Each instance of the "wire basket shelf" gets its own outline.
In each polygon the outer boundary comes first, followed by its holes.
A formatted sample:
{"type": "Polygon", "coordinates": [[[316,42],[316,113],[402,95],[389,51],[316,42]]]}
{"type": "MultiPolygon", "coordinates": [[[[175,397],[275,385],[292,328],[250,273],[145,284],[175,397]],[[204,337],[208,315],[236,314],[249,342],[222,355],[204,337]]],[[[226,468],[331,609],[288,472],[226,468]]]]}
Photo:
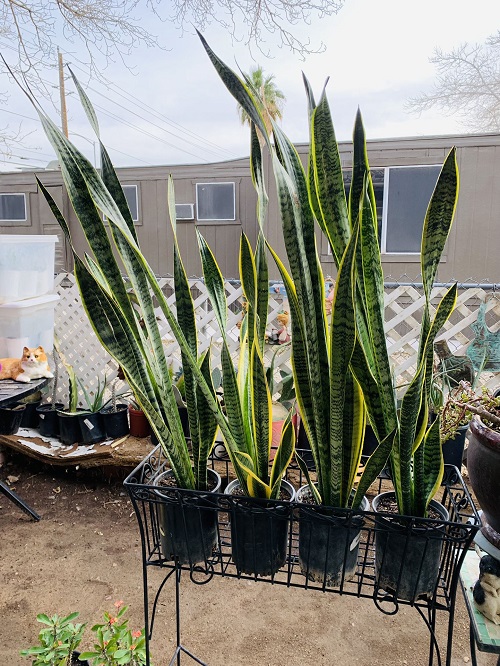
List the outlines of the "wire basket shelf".
{"type": "MultiPolygon", "coordinates": [[[[168,470],[168,464],[159,445],[123,482],[130,495],[138,520],[142,539],[143,565],[187,572],[194,583],[205,584],[215,576],[232,577],[373,599],[379,609],[386,614],[396,613],[400,604],[451,611],[454,605],[459,572],[464,556],[482,522],[460,473],[455,466],[446,465],[443,483],[436,497],[448,513],[425,519],[387,515],[368,510],[332,509],[286,499],[260,500],[222,492],[235,476],[222,444],[217,444],[208,466],[220,475],[221,485],[218,492],[190,491],[160,484],[159,476],[168,470]],[[432,584],[426,583],[427,561],[433,552],[436,562],[431,568],[432,584]],[[411,564],[414,573],[407,574],[411,564]]],[[[386,470],[369,490],[368,501],[381,492],[393,490],[390,476],[386,470]]],[[[299,469],[292,464],[287,473],[287,479],[296,490],[306,483],[299,469]]],[[[303,458],[311,453],[303,450],[303,458]]]]}

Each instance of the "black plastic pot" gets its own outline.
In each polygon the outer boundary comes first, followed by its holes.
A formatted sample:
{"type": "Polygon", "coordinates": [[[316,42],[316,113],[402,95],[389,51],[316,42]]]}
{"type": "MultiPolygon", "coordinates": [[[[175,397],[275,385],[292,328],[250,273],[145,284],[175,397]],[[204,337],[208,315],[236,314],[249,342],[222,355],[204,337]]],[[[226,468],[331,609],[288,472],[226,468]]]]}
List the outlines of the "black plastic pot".
{"type": "Polygon", "coordinates": [[[81,444],[93,444],[104,440],[106,436],[104,425],[101,414],[98,412],[86,412],[79,414],[79,423],[81,435],[81,444]]]}
{"type": "Polygon", "coordinates": [[[297,491],[299,530],[299,563],[302,572],[309,580],[320,583],[326,587],[334,587],[352,579],[356,573],[360,536],[363,523],[363,516],[361,512],[369,510],[369,502],[365,496],[359,511],[343,510],[327,507],[321,507],[308,503],[303,503],[303,498],[310,493],[309,485],[305,485],[297,491]]]}
{"type": "Polygon", "coordinates": [[[362,455],[365,456],[371,456],[373,452],[374,452],[378,445],[378,441],[372,428],[368,422],[365,428],[365,433],[363,442],[362,455]]]}
{"type": "MultiPolygon", "coordinates": [[[[239,572],[263,576],[274,575],[285,564],[287,553],[289,526],[295,490],[289,482],[283,480],[280,487],[289,494],[289,499],[280,503],[268,502],[258,502],[254,499],[243,496],[233,503],[230,512],[230,521],[233,562],[239,572]]],[[[228,495],[233,495],[239,487],[239,481],[235,480],[230,482],[224,492],[228,495]]]]}
{"type": "Polygon", "coordinates": [[[309,470],[314,470],[315,466],[313,456],[310,445],[310,443],[300,417],[297,412],[293,417],[293,423],[297,434],[296,447],[297,451],[309,470]]]}
{"type": "Polygon", "coordinates": [[[458,429],[454,437],[449,439],[443,444],[442,448],[444,463],[456,466],[460,472],[464,454],[465,440],[467,431],[469,427],[469,423],[458,429]]]}
{"type": "Polygon", "coordinates": [[[59,438],[63,444],[72,445],[82,443],[82,436],[80,424],[80,411],[74,412],[57,411],[59,428],[59,438]]]}
{"type": "MultiPolygon", "coordinates": [[[[41,404],[43,398],[40,397],[33,399],[26,399],[23,403],[27,406],[23,413],[20,427],[24,428],[37,429],[39,424],[39,418],[37,409],[41,404]]],[[[36,395],[40,395],[39,391],[36,395]]]]}
{"type": "Polygon", "coordinates": [[[26,407],[26,405],[21,403],[12,403],[12,404],[4,407],[0,407],[0,434],[5,435],[13,435],[17,433],[21,424],[22,417],[26,407]]]}
{"type": "MultiPolygon", "coordinates": [[[[432,598],[437,587],[442,546],[446,535],[446,526],[442,523],[449,521],[449,514],[446,508],[435,500],[431,500],[430,505],[441,517],[443,522],[438,519],[427,521],[393,514],[379,513],[375,519],[375,565],[377,586],[403,600],[414,601],[420,598],[432,598]]],[[[384,498],[395,500],[395,492],[385,492],[375,497],[372,502],[372,510],[377,513],[380,502],[384,498]]]]}
{"type": "Polygon", "coordinates": [[[36,408],[39,420],[38,430],[39,428],[40,435],[48,437],[59,437],[59,427],[58,410],[62,410],[64,406],[62,403],[55,403],[55,409],[53,403],[43,404],[36,408]]]}
{"type": "Polygon", "coordinates": [[[80,660],[79,657],[81,653],[77,651],[73,651],[72,656],[71,666],[90,666],[90,662],[87,660],[80,660]]]}
{"type": "Polygon", "coordinates": [[[183,429],[184,434],[187,438],[188,437],[190,436],[190,432],[187,407],[179,406],[178,409],[183,429]]]}
{"type": "Polygon", "coordinates": [[[161,501],[158,505],[160,540],[163,557],[168,561],[176,560],[181,564],[188,564],[192,566],[209,559],[218,540],[216,501],[210,498],[210,494],[218,492],[221,484],[221,476],[214,470],[208,468],[209,486],[216,484],[210,492],[199,492],[191,494],[180,492],[178,488],[165,486],[157,488],[163,478],[173,476],[170,470],[161,474],[154,480],[155,490],[161,501]]]}
{"type": "Polygon", "coordinates": [[[116,439],[124,436],[129,433],[128,410],[128,404],[117,404],[114,410],[112,406],[101,409],[100,412],[103,421],[105,433],[107,438],[116,439]]]}

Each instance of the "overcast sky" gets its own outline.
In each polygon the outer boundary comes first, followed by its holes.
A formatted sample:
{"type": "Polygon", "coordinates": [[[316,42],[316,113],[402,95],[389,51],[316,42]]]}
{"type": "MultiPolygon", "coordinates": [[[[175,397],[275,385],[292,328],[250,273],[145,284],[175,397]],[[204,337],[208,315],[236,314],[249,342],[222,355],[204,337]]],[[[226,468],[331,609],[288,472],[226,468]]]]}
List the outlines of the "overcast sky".
{"type": "MultiPolygon", "coordinates": [[[[432,111],[417,117],[404,110],[405,101],[411,96],[431,89],[435,74],[429,59],[435,46],[447,51],[463,42],[481,41],[500,28],[500,1],[422,0],[413,4],[400,0],[347,0],[339,14],[304,27],[303,34],[327,46],[325,53],[308,56],[305,61],[270,42],[273,58],[266,58],[256,50],[235,43],[216,25],[206,27],[204,36],[217,54],[234,69],[238,66],[246,72],[257,63],[274,76],[286,99],[282,126],[293,141],[306,141],[308,137],[306,104],[301,72],[306,73],[318,97],[325,80],[329,75],[328,93],[338,140],[349,139],[357,107],[361,108],[368,138],[465,133],[457,119],[432,111]]],[[[239,123],[235,103],[217,76],[197,36],[186,32],[182,35],[168,24],[148,20],[150,30],[157,33],[165,50],[137,48],[127,60],[131,72],[122,63],[110,65],[103,73],[113,84],[104,85],[88,77],[71,55],[75,48],[68,44],[60,44],[66,61],[74,64],[76,73],[96,107],[103,139],[116,166],[209,162],[248,155],[249,130],[239,123]]],[[[21,146],[14,148],[10,163],[1,165],[3,170],[17,164],[45,166],[54,156],[38,122],[20,116],[36,117],[28,101],[4,78],[0,89],[9,89],[9,103],[0,107],[0,127],[22,123],[22,130],[29,133],[21,146]]],[[[71,81],[67,81],[69,129],[75,144],[92,160],[94,148],[92,133],[80,108],[71,81]]],[[[57,86],[57,69],[48,70],[43,76],[57,86]]],[[[56,111],[44,103],[51,116],[58,122],[56,111]]],[[[13,57],[13,51],[4,50],[5,58],[13,57]]]]}

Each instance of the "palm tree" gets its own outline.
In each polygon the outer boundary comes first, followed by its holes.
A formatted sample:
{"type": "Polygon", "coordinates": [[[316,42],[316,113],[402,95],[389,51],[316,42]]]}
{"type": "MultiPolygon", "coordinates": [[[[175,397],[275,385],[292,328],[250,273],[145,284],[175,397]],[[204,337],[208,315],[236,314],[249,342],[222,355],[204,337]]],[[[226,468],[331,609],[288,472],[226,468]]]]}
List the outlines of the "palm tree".
{"type": "MultiPolygon", "coordinates": [[[[250,70],[250,74],[244,75],[255,89],[259,96],[262,102],[262,114],[267,131],[271,134],[272,128],[272,124],[271,120],[282,119],[283,106],[286,99],[282,91],[279,89],[274,81],[275,76],[271,74],[266,76],[264,73],[263,67],[259,65],[250,70]]],[[[238,104],[238,112],[242,125],[246,124],[250,125],[250,119],[248,115],[242,107],[238,104]]],[[[259,133],[261,144],[263,140],[259,133]]]]}

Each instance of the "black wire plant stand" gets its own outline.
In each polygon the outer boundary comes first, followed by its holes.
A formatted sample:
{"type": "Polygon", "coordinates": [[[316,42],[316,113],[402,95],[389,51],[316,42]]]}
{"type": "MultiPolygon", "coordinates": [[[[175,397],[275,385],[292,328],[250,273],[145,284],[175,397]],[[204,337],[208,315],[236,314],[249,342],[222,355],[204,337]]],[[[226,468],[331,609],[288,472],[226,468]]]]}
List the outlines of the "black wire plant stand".
{"type": "MultiPolygon", "coordinates": [[[[170,468],[160,446],[156,447],[124,481],[137,517],[141,536],[145,627],[147,646],[147,666],[150,666],[149,651],[160,596],[167,582],[173,579],[175,587],[176,647],[169,666],[180,665],[184,656],[193,662],[206,666],[205,662],[190,652],[181,642],[181,579],[186,578],[196,585],[208,584],[215,576],[227,577],[369,599],[386,615],[395,615],[402,605],[414,607],[429,631],[428,665],[451,666],[455,603],[460,571],[465,555],[482,523],[459,470],[446,464],[443,482],[436,498],[449,511],[449,521],[438,518],[423,519],[397,516],[394,528],[374,512],[336,509],[329,512],[322,507],[281,500],[260,500],[222,493],[234,475],[223,444],[217,442],[208,465],[220,474],[222,481],[220,491],[210,493],[157,486],[158,476],[170,468]],[[286,552],[282,564],[265,575],[250,572],[235,562],[238,534],[231,530],[231,523],[243,509],[249,514],[251,523],[259,523],[259,516],[266,515],[271,532],[286,525],[286,552]],[[300,522],[318,520],[332,524],[326,540],[325,575],[313,575],[304,564],[304,543],[299,544],[300,522]],[[423,564],[427,552],[438,548],[437,577],[430,592],[414,597],[402,594],[402,575],[407,561],[413,557],[416,539],[421,556],[414,574],[415,592],[425,568],[423,564]],[[171,531],[165,523],[165,503],[175,507],[179,540],[205,528],[207,521],[213,523],[213,542],[202,541],[195,554],[181,547],[182,556],[173,556],[165,541],[165,532],[171,531]],[[387,547],[393,530],[403,534],[402,566],[391,588],[383,589],[379,583],[380,570],[393,556],[387,547]],[[334,547],[340,525],[347,535],[341,542],[344,562],[334,580],[327,575],[328,549],[334,547]],[[151,602],[148,591],[148,575],[151,567],[162,570],[165,574],[151,602]],[[436,633],[437,617],[446,617],[442,612],[449,614],[445,650],[441,649],[436,633]],[[353,571],[346,564],[353,549],[356,556],[353,571]],[[375,546],[381,535],[384,546],[375,546]]],[[[389,471],[385,470],[367,494],[370,498],[382,491],[392,490],[389,471]]],[[[300,470],[292,463],[287,472],[287,478],[296,489],[305,484],[300,470]]],[[[314,539],[308,538],[305,548],[312,551],[318,546],[314,539]]],[[[262,553],[256,550],[252,557],[256,564],[262,559],[262,553]]],[[[263,555],[271,560],[277,554],[273,551],[263,555]]],[[[303,457],[311,456],[310,451],[301,451],[303,457]]]]}

